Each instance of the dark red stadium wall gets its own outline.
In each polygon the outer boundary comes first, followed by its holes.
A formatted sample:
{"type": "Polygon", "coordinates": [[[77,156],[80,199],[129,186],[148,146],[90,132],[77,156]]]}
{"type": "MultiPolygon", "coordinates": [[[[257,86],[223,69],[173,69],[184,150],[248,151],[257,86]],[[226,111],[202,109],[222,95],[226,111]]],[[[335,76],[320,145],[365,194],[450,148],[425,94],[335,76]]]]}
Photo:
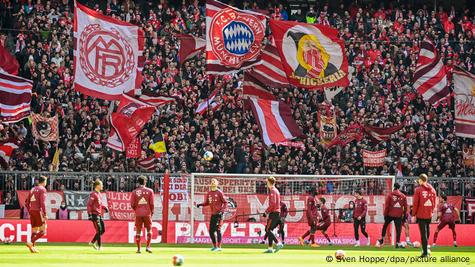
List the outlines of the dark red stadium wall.
{"type": "MultiPolygon", "coordinates": [[[[94,229],[90,221],[73,220],[69,221],[55,220],[48,221],[48,230],[46,238],[41,241],[47,242],[89,242],[94,234],[94,229]]],[[[103,237],[104,243],[133,243],[134,237],[134,226],[133,222],[121,221],[106,221],[106,231],[103,237]]],[[[25,242],[32,231],[28,220],[0,220],[0,239],[12,238],[14,242],[25,242]]],[[[241,236],[249,234],[250,230],[258,224],[246,223],[241,225],[240,229],[233,229],[231,223],[225,223],[223,236],[225,241],[233,241],[237,243],[244,241],[248,242],[249,239],[246,240],[241,236]]],[[[475,229],[475,225],[457,225],[458,239],[458,244],[462,246],[475,246],[475,237],[465,233],[470,233],[475,229]]],[[[170,222],[168,229],[168,243],[174,243],[182,231],[185,231],[187,227],[180,223],[170,222]]],[[[287,242],[292,244],[306,227],[306,224],[294,223],[289,223],[288,228],[289,237],[287,242]]],[[[353,236],[353,227],[351,223],[338,223],[336,229],[337,234],[340,238],[353,236]]],[[[197,232],[196,239],[196,243],[208,243],[208,238],[204,227],[207,223],[202,223],[201,228],[198,222],[194,227],[197,232]]],[[[452,235],[450,229],[445,229],[439,234],[438,245],[452,245],[452,235]]],[[[372,246],[380,234],[382,224],[368,224],[367,229],[371,238],[372,246]]],[[[161,242],[161,238],[158,233],[161,228],[161,224],[154,221],[153,230],[153,243],[161,242]]],[[[418,228],[416,224],[411,224],[411,241],[420,240],[418,228]]],[[[437,225],[432,223],[431,230],[430,244],[432,242],[433,234],[437,225]]],[[[333,235],[333,225],[328,231],[331,238],[333,235]]],[[[317,233],[317,240],[322,241],[321,234],[317,233]]],[[[406,239],[403,233],[402,240],[406,239]]]]}

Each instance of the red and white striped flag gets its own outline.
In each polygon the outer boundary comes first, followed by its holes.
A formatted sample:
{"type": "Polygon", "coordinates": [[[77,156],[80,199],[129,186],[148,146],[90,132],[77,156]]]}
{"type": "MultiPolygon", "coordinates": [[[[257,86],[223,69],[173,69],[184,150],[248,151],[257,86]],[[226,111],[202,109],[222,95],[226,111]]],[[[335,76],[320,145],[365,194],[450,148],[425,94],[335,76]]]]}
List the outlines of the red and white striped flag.
{"type": "Polygon", "coordinates": [[[214,0],[207,0],[206,5],[206,69],[208,74],[224,74],[236,72],[240,70],[249,68],[260,63],[261,48],[262,42],[265,36],[266,22],[266,16],[262,14],[247,10],[241,10],[214,0]]]}
{"type": "Polygon", "coordinates": [[[206,110],[216,111],[214,110],[218,109],[221,104],[222,103],[217,102],[216,99],[219,89],[214,90],[208,98],[209,99],[204,100],[203,102],[199,103],[195,113],[198,114],[202,115],[208,111],[206,110]]]}
{"type": "Polygon", "coordinates": [[[137,97],[137,98],[142,101],[151,105],[158,107],[174,102],[177,100],[176,98],[167,96],[163,96],[159,95],[155,96],[147,94],[143,94],[137,97]]]}
{"type": "Polygon", "coordinates": [[[30,115],[30,108],[32,93],[32,88],[33,84],[31,80],[29,80],[16,76],[6,73],[0,72],[0,122],[11,123],[17,122],[21,120],[30,115]]]}
{"type": "Polygon", "coordinates": [[[472,74],[461,69],[458,68],[454,70],[453,75],[454,88],[453,89],[454,93],[455,109],[455,132],[456,136],[468,138],[475,138],[475,75],[472,74]]]}
{"type": "Polygon", "coordinates": [[[157,166],[157,159],[153,156],[150,157],[138,160],[137,163],[137,165],[143,169],[148,170],[154,170],[157,166]]]}
{"type": "Polygon", "coordinates": [[[268,86],[277,88],[290,86],[289,82],[282,64],[280,56],[276,47],[271,45],[266,45],[262,52],[261,58],[263,63],[254,67],[252,71],[254,77],[261,81],[268,86]]]}
{"type": "Polygon", "coordinates": [[[377,151],[371,151],[363,149],[362,150],[363,163],[365,167],[380,167],[384,166],[384,163],[386,155],[386,149],[381,150],[377,151]]]}
{"type": "Polygon", "coordinates": [[[244,76],[243,87],[243,96],[256,97],[263,99],[274,100],[275,100],[275,96],[268,90],[265,83],[264,83],[255,76],[256,72],[252,71],[247,71],[249,72],[245,72],[244,76]]]}
{"type": "Polygon", "coordinates": [[[18,146],[12,143],[6,143],[2,145],[0,145],[0,167],[1,165],[4,169],[8,169],[8,165],[14,149],[18,148],[18,146]]]}
{"type": "Polygon", "coordinates": [[[251,107],[255,118],[258,123],[261,133],[262,139],[267,146],[277,143],[279,143],[294,139],[298,137],[303,137],[305,136],[299,128],[292,116],[291,110],[289,106],[282,102],[272,100],[253,98],[243,100],[251,107]]]}
{"type": "Polygon", "coordinates": [[[107,100],[117,100],[121,98],[122,93],[127,93],[141,86],[143,79],[141,72],[145,62],[143,54],[145,38],[144,33],[140,27],[102,14],[94,10],[90,9],[76,1],[74,13],[74,63],[75,69],[74,78],[74,89],[86,95],[107,100]]]}
{"type": "Polygon", "coordinates": [[[193,35],[185,34],[177,34],[176,37],[178,38],[180,47],[179,48],[179,62],[182,63],[189,59],[193,58],[195,56],[200,52],[205,50],[206,44],[206,40],[202,38],[191,36],[193,35]]]}
{"type": "Polygon", "coordinates": [[[420,95],[422,95],[424,100],[429,102],[431,104],[436,104],[445,97],[449,95],[449,91],[446,70],[441,56],[438,52],[437,49],[433,43],[429,41],[423,41],[421,44],[421,48],[413,79],[413,85],[420,95]]]}

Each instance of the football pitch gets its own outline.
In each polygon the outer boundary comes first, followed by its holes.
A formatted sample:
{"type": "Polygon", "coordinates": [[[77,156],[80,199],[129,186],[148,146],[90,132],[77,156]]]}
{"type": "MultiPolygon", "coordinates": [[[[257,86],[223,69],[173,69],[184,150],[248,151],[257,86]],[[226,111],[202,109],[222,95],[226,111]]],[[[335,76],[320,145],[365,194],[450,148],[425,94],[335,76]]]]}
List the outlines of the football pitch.
{"type": "Polygon", "coordinates": [[[283,266],[392,266],[408,264],[415,266],[475,266],[475,247],[439,247],[433,248],[431,262],[409,262],[416,259],[420,253],[419,249],[410,248],[402,249],[366,247],[355,248],[351,247],[329,246],[323,246],[319,248],[311,248],[295,246],[288,246],[277,253],[264,255],[265,245],[231,246],[224,246],[221,252],[209,252],[209,246],[197,245],[153,245],[153,254],[149,254],[144,251],[140,254],[135,253],[135,246],[131,244],[117,245],[106,244],[103,251],[96,251],[90,246],[86,244],[55,244],[39,244],[38,249],[42,252],[32,255],[24,244],[0,245],[0,266],[115,266],[173,266],[172,257],[177,254],[184,256],[184,266],[212,266],[227,267],[248,266],[257,267],[270,266],[274,267],[283,266]],[[346,262],[337,262],[334,256],[337,249],[343,249],[346,254],[346,262]],[[460,262],[452,262],[456,260],[460,262]]]}

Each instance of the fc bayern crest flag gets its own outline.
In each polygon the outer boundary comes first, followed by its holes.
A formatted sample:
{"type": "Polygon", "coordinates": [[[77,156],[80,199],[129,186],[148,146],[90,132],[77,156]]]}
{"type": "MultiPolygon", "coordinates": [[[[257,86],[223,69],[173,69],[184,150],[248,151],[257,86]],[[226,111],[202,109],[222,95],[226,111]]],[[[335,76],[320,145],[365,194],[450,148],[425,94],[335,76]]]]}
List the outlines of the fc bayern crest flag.
{"type": "Polygon", "coordinates": [[[77,2],[74,14],[74,37],[75,47],[74,52],[75,80],[74,85],[76,90],[86,95],[107,100],[118,100],[122,94],[140,87],[142,80],[141,71],[144,64],[143,52],[144,44],[144,33],[139,27],[104,15],[88,8],[78,3],[77,2]]]}
{"type": "Polygon", "coordinates": [[[261,46],[265,34],[266,16],[259,13],[246,10],[240,10],[217,1],[212,0],[208,0],[206,6],[206,47],[207,73],[212,74],[221,74],[232,73],[241,69],[246,69],[260,63],[261,46]]]}
{"type": "Polygon", "coordinates": [[[338,31],[327,26],[294,22],[270,20],[270,25],[276,46],[279,52],[284,69],[291,84],[297,87],[308,89],[321,89],[334,86],[340,86],[345,87],[349,85],[348,74],[348,63],[344,49],[344,43],[338,36],[338,31]]]}

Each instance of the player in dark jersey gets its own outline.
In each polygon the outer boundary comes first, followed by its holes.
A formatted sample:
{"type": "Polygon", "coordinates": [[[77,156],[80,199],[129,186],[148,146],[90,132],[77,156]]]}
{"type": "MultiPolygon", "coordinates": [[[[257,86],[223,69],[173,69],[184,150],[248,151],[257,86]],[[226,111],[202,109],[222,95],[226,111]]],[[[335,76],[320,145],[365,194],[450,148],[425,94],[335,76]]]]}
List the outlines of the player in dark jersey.
{"type": "MultiPolygon", "coordinates": [[[[283,202],[281,202],[280,205],[280,217],[279,226],[278,224],[279,229],[278,232],[281,239],[282,244],[285,244],[285,230],[284,232],[285,226],[285,220],[288,214],[288,210],[287,205],[283,202]]],[[[265,241],[268,237],[267,232],[264,236],[262,242],[261,240],[261,244],[265,244],[265,241]]]]}
{"type": "Polygon", "coordinates": [[[326,204],[326,200],[322,197],[323,198],[319,198],[320,204],[320,206],[321,220],[317,223],[316,228],[317,231],[321,231],[327,240],[330,246],[331,244],[332,246],[331,240],[326,232],[329,227],[331,224],[330,210],[326,207],[325,202],[326,204]]]}
{"type": "Polygon", "coordinates": [[[103,189],[103,184],[101,180],[96,180],[93,185],[94,191],[90,195],[87,205],[87,211],[90,219],[93,223],[96,233],[90,243],[97,250],[102,250],[102,244],[101,237],[105,232],[105,225],[102,216],[104,209],[107,213],[108,211],[107,207],[102,204],[102,199],[101,192],[103,189]]]}
{"type": "Polygon", "coordinates": [[[455,222],[460,221],[460,211],[451,204],[447,202],[447,195],[442,195],[439,199],[438,218],[440,221],[434,234],[434,238],[432,247],[435,247],[436,245],[438,234],[447,224],[452,231],[454,247],[457,247],[456,238],[455,222]]]}
{"type": "Polygon", "coordinates": [[[215,179],[211,179],[211,190],[207,193],[205,201],[202,203],[197,205],[197,209],[204,206],[210,206],[211,211],[211,215],[209,227],[209,234],[213,244],[211,251],[221,251],[221,244],[222,238],[221,229],[221,225],[223,213],[227,207],[227,201],[225,198],[224,194],[218,187],[218,181],[215,179]]]}
{"type": "Polygon", "coordinates": [[[276,179],[272,176],[267,179],[267,186],[269,190],[268,199],[269,206],[268,207],[263,215],[264,217],[268,217],[266,225],[266,234],[268,237],[268,248],[264,253],[271,253],[278,252],[284,246],[279,242],[272,231],[279,225],[280,221],[280,193],[275,186],[276,179]],[[273,245],[274,241],[277,244],[274,252],[273,245]]]}
{"type": "Polygon", "coordinates": [[[153,190],[145,186],[147,179],[145,176],[138,176],[138,182],[139,186],[132,192],[131,199],[131,206],[135,213],[135,221],[136,233],[135,240],[137,247],[137,253],[141,253],[141,237],[142,227],[144,226],[147,231],[146,250],[148,253],[152,253],[150,246],[152,237],[152,218],[154,210],[154,194],[153,190]]]}
{"type": "Polygon", "coordinates": [[[36,245],[36,241],[42,237],[46,234],[47,221],[46,206],[46,191],[47,177],[41,175],[38,181],[38,185],[31,189],[28,196],[26,200],[25,206],[28,211],[30,215],[30,220],[32,231],[30,241],[25,244],[29,249],[31,253],[40,253],[35,246],[36,245]]]}
{"type": "Polygon", "coordinates": [[[319,247],[319,245],[315,243],[315,233],[317,229],[318,216],[317,207],[316,191],[316,188],[313,187],[308,190],[309,196],[307,197],[306,204],[306,215],[308,226],[309,226],[309,230],[300,237],[299,238],[299,243],[302,245],[306,244],[304,239],[308,236],[309,236],[309,242],[312,247],[319,247]]]}
{"type": "Polygon", "coordinates": [[[368,247],[370,244],[370,240],[369,236],[366,231],[366,216],[365,218],[367,211],[367,202],[362,196],[361,190],[357,190],[355,193],[356,198],[355,200],[355,204],[353,213],[354,227],[354,232],[356,243],[355,242],[355,247],[359,247],[360,246],[359,235],[359,228],[361,228],[361,231],[363,235],[367,238],[367,243],[368,247]]]}

